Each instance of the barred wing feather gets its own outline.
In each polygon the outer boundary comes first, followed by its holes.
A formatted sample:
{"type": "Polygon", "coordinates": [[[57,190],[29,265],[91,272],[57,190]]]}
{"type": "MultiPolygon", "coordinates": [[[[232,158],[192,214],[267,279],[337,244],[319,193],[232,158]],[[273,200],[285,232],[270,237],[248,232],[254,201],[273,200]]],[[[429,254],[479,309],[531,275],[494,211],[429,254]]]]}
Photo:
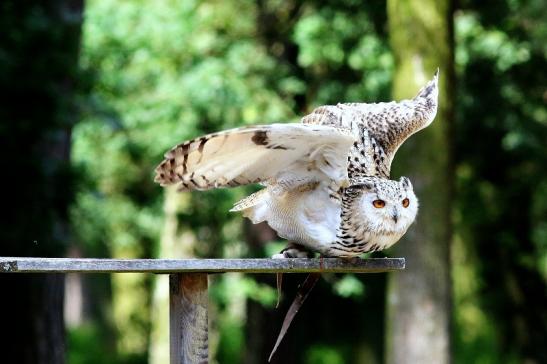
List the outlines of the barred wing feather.
{"type": "Polygon", "coordinates": [[[331,126],[294,124],[273,124],[261,126],[239,128],[207,135],[179,144],[165,154],[165,158],[156,169],[155,181],[164,186],[178,184],[180,191],[197,190],[206,190],[214,188],[231,187],[255,183],[267,183],[274,182],[281,185],[297,185],[315,181],[330,180],[341,185],[347,182],[347,157],[354,140],[352,133],[331,126]]]}

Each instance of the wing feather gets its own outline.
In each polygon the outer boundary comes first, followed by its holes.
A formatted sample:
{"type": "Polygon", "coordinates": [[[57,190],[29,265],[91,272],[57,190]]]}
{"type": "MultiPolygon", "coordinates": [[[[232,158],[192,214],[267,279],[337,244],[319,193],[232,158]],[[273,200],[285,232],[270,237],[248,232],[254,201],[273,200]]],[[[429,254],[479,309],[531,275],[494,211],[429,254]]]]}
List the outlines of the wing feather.
{"type": "Polygon", "coordinates": [[[272,180],[283,183],[305,183],[316,180],[331,180],[341,185],[347,182],[347,156],[354,141],[353,135],[349,132],[328,126],[295,124],[273,124],[261,126],[240,128],[207,135],[179,144],[165,154],[165,158],[156,169],[155,181],[163,186],[179,184],[179,191],[196,190],[205,190],[213,188],[228,187],[264,182],[272,180]]]}
{"type": "Polygon", "coordinates": [[[396,102],[368,104],[367,103],[347,104],[341,104],[347,107],[356,109],[357,113],[363,116],[363,122],[369,132],[381,145],[388,154],[394,155],[397,150],[400,146],[408,137],[430,125],[436,115],[438,103],[438,69],[432,80],[422,87],[413,99],[396,102]]]}
{"type": "Polygon", "coordinates": [[[432,80],[423,87],[413,99],[396,102],[380,103],[343,103],[318,107],[313,112],[302,119],[304,124],[326,125],[351,130],[359,140],[358,144],[350,154],[352,160],[355,158],[359,159],[359,165],[363,165],[361,172],[366,175],[378,175],[384,177],[389,177],[389,172],[392,160],[397,150],[408,137],[431,124],[437,112],[438,98],[438,69],[432,80]],[[374,165],[366,164],[361,160],[362,151],[368,148],[374,156],[384,156],[378,163],[374,157],[374,165]],[[367,139],[372,145],[368,147],[363,143],[363,133],[367,133],[367,139]]]}

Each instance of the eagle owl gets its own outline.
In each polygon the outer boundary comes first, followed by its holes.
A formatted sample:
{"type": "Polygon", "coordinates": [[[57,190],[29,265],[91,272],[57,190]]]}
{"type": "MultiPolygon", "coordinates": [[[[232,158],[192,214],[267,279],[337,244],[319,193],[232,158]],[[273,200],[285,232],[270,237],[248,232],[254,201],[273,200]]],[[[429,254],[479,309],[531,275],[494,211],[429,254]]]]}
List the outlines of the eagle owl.
{"type": "Polygon", "coordinates": [[[231,211],[239,211],[254,223],[267,222],[280,236],[291,242],[287,248],[275,257],[301,257],[302,247],[326,256],[351,257],[388,248],[401,238],[415,219],[418,209],[418,201],[409,178],[390,180],[390,167],[396,151],[408,137],[429,125],[436,115],[438,94],[438,70],[432,80],[427,83],[413,99],[386,103],[344,103],[318,107],[298,123],[244,127],[206,135],[177,145],[165,154],[165,158],[156,169],[155,181],[163,186],[178,185],[178,191],[204,190],[260,183],[264,188],[235,204],[231,211]]]}

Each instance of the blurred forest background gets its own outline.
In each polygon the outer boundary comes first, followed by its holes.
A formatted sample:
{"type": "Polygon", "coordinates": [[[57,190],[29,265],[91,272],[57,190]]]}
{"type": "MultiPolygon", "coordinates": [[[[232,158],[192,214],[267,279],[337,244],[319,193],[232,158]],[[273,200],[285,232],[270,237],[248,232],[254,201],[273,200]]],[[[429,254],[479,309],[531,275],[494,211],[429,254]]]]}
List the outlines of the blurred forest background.
{"type": "MultiPolygon", "coordinates": [[[[331,364],[401,362],[398,355],[409,351],[407,338],[422,339],[421,348],[437,337],[440,357],[458,363],[547,363],[547,13],[543,0],[461,1],[406,0],[372,1],[189,0],[171,1],[60,0],[20,2],[5,0],[0,3],[1,162],[6,184],[2,216],[0,255],[140,258],[223,257],[267,257],[284,246],[266,226],[252,226],[228,209],[253,188],[177,194],[153,184],[152,171],[168,147],[204,133],[242,125],[295,121],[316,106],[341,102],[374,102],[411,97],[439,65],[441,69],[441,110],[434,126],[398,152],[393,176],[409,175],[417,184],[422,206],[419,220],[395,250],[384,254],[408,257],[408,270],[392,275],[325,275],[301,310],[274,360],[278,363],[331,364]],[[407,313],[417,301],[403,301],[412,295],[429,297],[435,315],[407,313]],[[402,319],[408,327],[397,326],[402,319]]],[[[0,315],[5,335],[0,362],[10,363],[130,364],[167,362],[167,283],[163,275],[79,275],[0,276],[0,315]]],[[[211,278],[211,356],[218,363],[264,363],[301,276],[286,277],[284,305],[276,310],[275,276],[227,274],[211,278]]]]}

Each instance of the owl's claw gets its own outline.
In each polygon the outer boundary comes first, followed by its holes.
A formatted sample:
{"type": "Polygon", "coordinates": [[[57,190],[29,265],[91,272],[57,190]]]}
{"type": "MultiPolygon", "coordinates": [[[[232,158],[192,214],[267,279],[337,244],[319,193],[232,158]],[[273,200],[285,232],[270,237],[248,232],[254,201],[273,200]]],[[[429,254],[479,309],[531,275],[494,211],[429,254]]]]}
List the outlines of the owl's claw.
{"type": "Polygon", "coordinates": [[[307,250],[301,245],[294,243],[289,243],[286,248],[285,248],[279,253],[273,255],[271,259],[277,259],[298,258],[309,258],[311,254],[308,250],[307,250]]]}
{"type": "MultiPolygon", "coordinates": [[[[294,243],[288,243],[286,247],[279,253],[273,255],[271,259],[279,259],[302,258],[309,258],[312,254],[301,245],[294,243]]],[[[279,306],[281,298],[282,290],[282,273],[277,273],[276,275],[278,299],[277,300],[276,308],[279,306]]]]}

